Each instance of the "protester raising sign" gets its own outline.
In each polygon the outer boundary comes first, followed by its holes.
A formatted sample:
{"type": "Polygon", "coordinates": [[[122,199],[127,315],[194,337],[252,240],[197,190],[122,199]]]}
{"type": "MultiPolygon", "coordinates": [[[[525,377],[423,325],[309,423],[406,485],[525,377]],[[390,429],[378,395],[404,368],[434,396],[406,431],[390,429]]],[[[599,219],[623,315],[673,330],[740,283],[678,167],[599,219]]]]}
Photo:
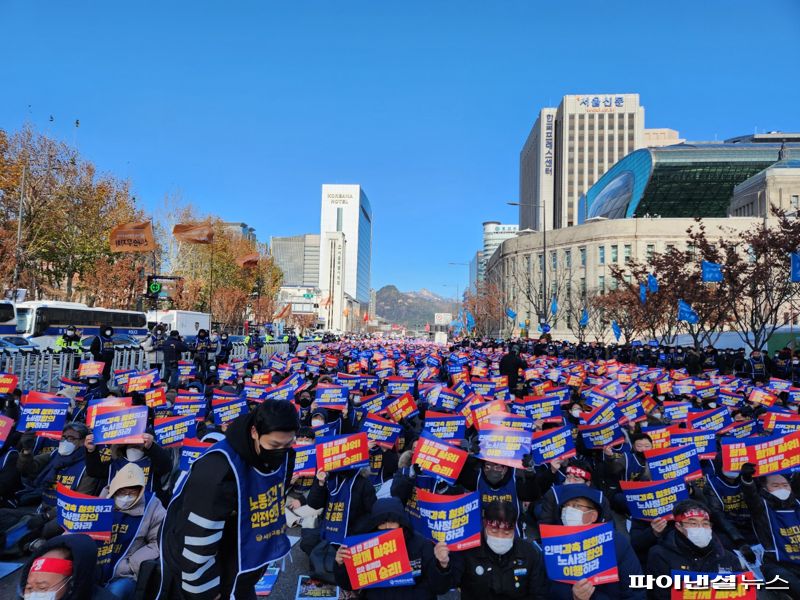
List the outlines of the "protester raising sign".
{"type": "Polygon", "coordinates": [[[102,374],[105,366],[105,363],[98,361],[82,361],[78,368],[78,378],[88,378],[95,377],[99,378],[102,374]]]}
{"type": "Polygon", "coordinates": [[[115,501],[111,498],[103,499],[73,491],[59,483],[56,488],[57,522],[67,533],[78,533],[85,534],[95,540],[107,542],[111,539],[113,519],[112,513],[115,501]]]}
{"type": "Polygon", "coordinates": [[[450,484],[454,484],[462,469],[467,457],[467,453],[423,431],[418,441],[412,459],[412,463],[419,465],[423,473],[431,476],[438,477],[450,484]]]}
{"type": "Polygon", "coordinates": [[[95,413],[92,430],[95,444],[140,444],[144,441],[142,436],[147,424],[148,410],[146,406],[134,406],[121,408],[112,406],[100,406],[95,413]]]}
{"type": "Polygon", "coordinates": [[[415,530],[426,538],[436,543],[445,541],[451,551],[461,551],[480,546],[481,538],[480,498],[477,492],[468,493],[456,496],[436,494],[423,489],[418,489],[416,493],[417,508],[412,519],[415,530]]]}
{"type": "Polygon", "coordinates": [[[17,424],[17,431],[24,431],[31,430],[37,432],[61,432],[66,421],[67,413],[69,409],[69,400],[46,394],[31,392],[21,406],[20,417],[17,424]]]}
{"type": "Polygon", "coordinates": [[[167,447],[180,445],[186,437],[193,438],[196,434],[196,422],[194,416],[191,415],[187,416],[181,416],[158,419],[154,419],[154,434],[155,442],[160,446],[167,447]]]}
{"type": "Polygon", "coordinates": [[[235,397],[226,397],[220,397],[212,398],[212,412],[215,425],[222,425],[231,422],[239,416],[247,411],[247,401],[243,398],[235,397]]]}
{"type": "Polygon", "coordinates": [[[727,471],[739,471],[744,463],[752,463],[756,465],[756,476],[762,476],[794,470],[800,463],[800,430],[786,435],[777,435],[739,439],[733,438],[722,438],[721,447],[723,462],[723,469],[727,471]]]}
{"type": "Polygon", "coordinates": [[[368,415],[362,422],[361,428],[367,435],[369,441],[376,443],[380,447],[388,449],[394,446],[403,430],[402,426],[376,415],[368,415]]]}
{"type": "Polygon", "coordinates": [[[358,469],[369,465],[369,458],[368,441],[366,433],[361,432],[354,434],[340,436],[328,439],[316,444],[317,450],[317,460],[320,469],[328,473],[346,469],[358,469]]]}
{"type": "Polygon", "coordinates": [[[546,571],[550,580],[573,584],[579,580],[586,578],[594,586],[618,581],[618,571],[614,540],[613,523],[602,523],[585,526],[565,526],[540,524],[540,530],[546,571]]]}
{"type": "Polygon", "coordinates": [[[393,420],[399,423],[402,419],[410,417],[418,413],[417,406],[410,393],[405,393],[390,403],[386,407],[386,411],[393,420]]]}
{"type": "Polygon", "coordinates": [[[579,425],[578,428],[587,449],[594,450],[601,450],[607,447],[619,444],[625,441],[624,435],[617,421],[613,421],[608,423],[602,423],[594,425],[579,425]]]}
{"type": "Polygon", "coordinates": [[[688,490],[685,483],[682,479],[669,479],[662,481],[631,481],[623,480],[619,482],[623,491],[632,519],[653,520],[660,517],[671,519],[674,505],[678,502],[689,498],[688,490]]]}
{"type": "Polygon", "coordinates": [[[466,426],[466,418],[462,416],[427,411],[423,430],[442,440],[455,440],[456,445],[460,440],[465,438],[466,426]]]}
{"type": "Polygon", "coordinates": [[[293,476],[298,476],[302,477],[309,476],[313,476],[316,472],[317,460],[317,448],[313,443],[306,445],[294,445],[295,455],[294,467],[292,472],[293,476]]]}
{"type": "Polygon", "coordinates": [[[369,588],[415,585],[406,547],[402,527],[377,534],[369,534],[344,538],[344,543],[350,550],[350,556],[345,559],[345,565],[351,585],[354,590],[369,588]]]}
{"type": "Polygon", "coordinates": [[[480,449],[477,456],[484,460],[514,468],[523,468],[523,458],[531,452],[531,435],[528,431],[499,426],[489,425],[484,424],[479,431],[479,439],[480,449]]]}
{"type": "Polygon", "coordinates": [[[343,410],[347,406],[348,398],[348,390],[345,386],[326,384],[321,384],[317,386],[315,393],[315,401],[318,407],[329,409],[343,410]]]}
{"type": "Polygon", "coordinates": [[[697,449],[693,446],[681,446],[676,448],[671,448],[654,449],[645,451],[645,456],[652,480],[656,481],[668,479],[683,478],[687,481],[691,481],[703,477],[697,454],[697,449]]]}

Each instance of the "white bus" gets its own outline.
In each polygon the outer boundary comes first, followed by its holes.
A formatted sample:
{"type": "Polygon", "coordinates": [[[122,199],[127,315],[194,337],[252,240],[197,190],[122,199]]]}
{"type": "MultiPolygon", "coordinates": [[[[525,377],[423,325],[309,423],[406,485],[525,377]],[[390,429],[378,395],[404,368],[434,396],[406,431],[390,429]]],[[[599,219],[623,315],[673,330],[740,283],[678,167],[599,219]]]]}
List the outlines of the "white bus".
{"type": "Polygon", "coordinates": [[[81,303],[50,301],[29,301],[16,304],[16,332],[34,342],[45,347],[52,346],[56,338],[62,334],[68,326],[73,325],[82,336],[97,335],[101,327],[112,326],[116,335],[130,336],[142,340],[148,333],[146,315],[142,312],[91,307],[81,303]]]}

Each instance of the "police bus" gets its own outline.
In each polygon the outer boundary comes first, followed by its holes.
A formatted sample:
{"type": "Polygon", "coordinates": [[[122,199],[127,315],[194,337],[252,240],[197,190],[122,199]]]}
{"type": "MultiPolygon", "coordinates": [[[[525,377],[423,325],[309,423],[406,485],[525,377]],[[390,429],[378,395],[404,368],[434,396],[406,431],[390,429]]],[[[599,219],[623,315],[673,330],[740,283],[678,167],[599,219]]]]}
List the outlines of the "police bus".
{"type": "Polygon", "coordinates": [[[0,336],[7,335],[17,335],[15,307],[13,303],[9,301],[0,301],[0,336]]]}
{"type": "Polygon", "coordinates": [[[97,335],[102,327],[111,326],[116,335],[130,336],[142,341],[148,333],[146,315],[142,312],[91,307],[81,303],[49,301],[28,301],[16,304],[16,332],[44,347],[52,346],[57,338],[70,326],[74,326],[82,336],[97,335]]]}

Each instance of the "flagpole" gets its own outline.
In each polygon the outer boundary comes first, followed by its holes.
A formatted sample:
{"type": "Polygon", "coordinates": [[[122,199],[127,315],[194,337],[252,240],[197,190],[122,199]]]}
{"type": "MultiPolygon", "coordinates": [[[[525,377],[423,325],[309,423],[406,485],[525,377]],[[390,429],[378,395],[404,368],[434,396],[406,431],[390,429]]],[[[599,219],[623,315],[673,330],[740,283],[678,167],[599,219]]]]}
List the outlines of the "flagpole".
{"type": "Polygon", "coordinates": [[[209,278],[210,282],[209,299],[209,307],[208,305],[210,320],[209,318],[210,327],[213,331],[213,289],[213,269],[214,247],[213,236],[211,241],[210,260],[210,269],[209,278]]]}

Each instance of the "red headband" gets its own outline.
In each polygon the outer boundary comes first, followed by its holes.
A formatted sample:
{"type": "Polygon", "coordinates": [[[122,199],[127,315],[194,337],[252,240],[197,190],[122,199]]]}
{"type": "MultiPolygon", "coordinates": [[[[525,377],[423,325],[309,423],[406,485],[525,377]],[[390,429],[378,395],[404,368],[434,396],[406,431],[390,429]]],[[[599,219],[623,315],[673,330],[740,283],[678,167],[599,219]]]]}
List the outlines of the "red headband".
{"type": "Polygon", "coordinates": [[[73,569],[73,562],[69,560],[58,558],[39,558],[34,560],[30,569],[30,572],[41,572],[57,574],[68,576],[72,575],[73,569]]]}
{"type": "Polygon", "coordinates": [[[572,465],[567,467],[566,474],[581,478],[587,481],[591,481],[591,473],[577,466],[572,465]]]}
{"type": "Polygon", "coordinates": [[[486,520],[485,523],[486,526],[491,527],[498,529],[505,530],[511,530],[515,528],[515,526],[513,523],[509,523],[505,521],[495,520],[486,520]]]}
{"type": "Polygon", "coordinates": [[[675,516],[675,521],[680,522],[693,518],[710,519],[709,513],[704,510],[700,509],[692,509],[682,514],[675,516]]]}

